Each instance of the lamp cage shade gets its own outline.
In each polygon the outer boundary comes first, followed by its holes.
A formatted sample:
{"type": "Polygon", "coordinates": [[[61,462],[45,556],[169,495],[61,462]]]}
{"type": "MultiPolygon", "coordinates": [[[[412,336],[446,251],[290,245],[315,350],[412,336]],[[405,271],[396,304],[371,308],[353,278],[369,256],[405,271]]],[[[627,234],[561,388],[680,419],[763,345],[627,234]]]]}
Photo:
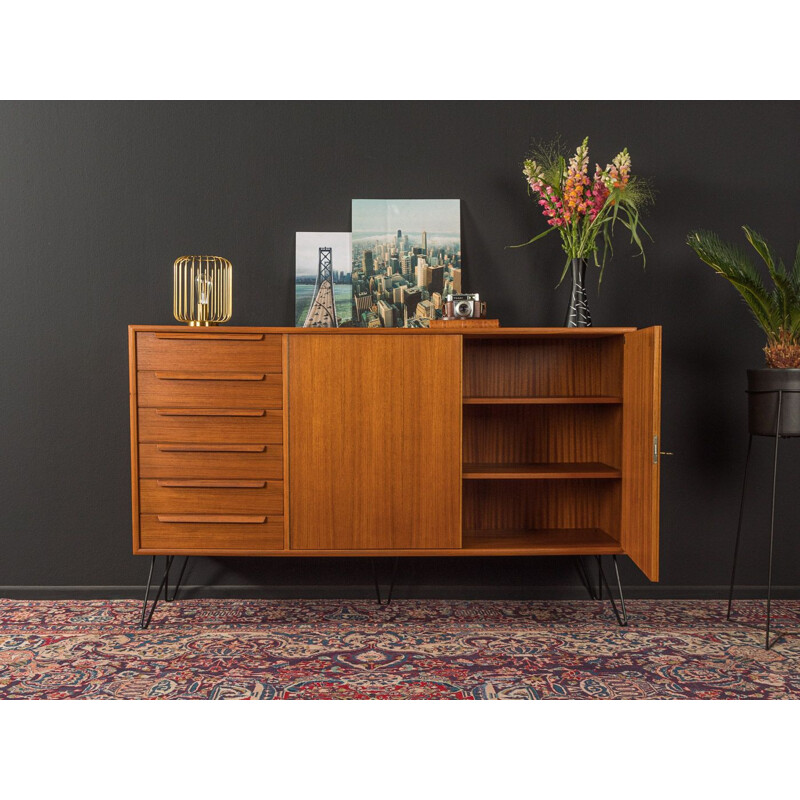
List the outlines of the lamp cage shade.
{"type": "Polygon", "coordinates": [[[209,326],[227,322],[232,316],[232,263],[224,258],[216,256],[183,256],[174,261],[174,317],[180,322],[185,322],[192,326],[209,326]]]}

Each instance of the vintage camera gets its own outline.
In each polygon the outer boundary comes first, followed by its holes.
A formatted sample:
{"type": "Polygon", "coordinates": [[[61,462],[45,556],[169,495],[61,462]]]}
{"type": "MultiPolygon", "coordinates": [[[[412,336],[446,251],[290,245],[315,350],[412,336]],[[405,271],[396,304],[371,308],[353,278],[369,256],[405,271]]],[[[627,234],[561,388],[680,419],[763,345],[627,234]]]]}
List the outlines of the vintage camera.
{"type": "Polygon", "coordinates": [[[485,318],[486,314],[486,303],[480,301],[478,293],[473,294],[448,294],[443,305],[443,319],[455,320],[464,319],[472,319],[485,318]]]}

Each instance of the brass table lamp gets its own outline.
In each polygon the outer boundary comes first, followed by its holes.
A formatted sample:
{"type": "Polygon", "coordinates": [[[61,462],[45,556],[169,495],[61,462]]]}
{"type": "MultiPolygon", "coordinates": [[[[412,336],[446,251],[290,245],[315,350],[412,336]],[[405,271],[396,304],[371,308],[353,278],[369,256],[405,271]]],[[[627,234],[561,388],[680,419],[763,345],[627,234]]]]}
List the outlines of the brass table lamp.
{"type": "Polygon", "coordinates": [[[192,326],[211,326],[226,322],[232,317],[232,265],[227,259],[216,256],[184,256],[174,261],[174,317],[180,322],[185,322],[192,326]]]}

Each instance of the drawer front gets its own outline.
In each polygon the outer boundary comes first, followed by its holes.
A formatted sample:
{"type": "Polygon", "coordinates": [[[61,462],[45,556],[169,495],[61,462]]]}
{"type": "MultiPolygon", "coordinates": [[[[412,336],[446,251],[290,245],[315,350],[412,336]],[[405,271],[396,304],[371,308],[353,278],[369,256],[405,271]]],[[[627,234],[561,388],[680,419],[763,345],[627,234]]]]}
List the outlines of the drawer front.
{"type": "Polygon", "coordinates": [[[223,479],[254,478],[282,480],[283,476],[283,447],[279,445],[263,444],[169,444],[141,443],[139,447],[139,475],[143,478],[218,478],[223,479]]]}
{"type": "Polygon", "coordinates": [[[138,406],[172,407],[265,408],[277,409],[282,407],[283,385],[282,375],[257,370],[252,372],[190,372],[174,370],[140,371],[137,376],[138,406]]]}
{"type": "Polygon", "coordinates": [[[141,514],[140,519],[140,546],[144,549],[156,549],[170,551],[190,550],[195,551],[234,550],[250,551],[269,550],[282,550],[284,546],[284,524],[282,516],[269,517],[265,515],[169,515],[141,514]]]}
{"type": "Polygon", "coordinates": [[[250,514],[283,515],[284,486],[281,480],[269,481],[261,479],[188,479],[165,478],[161,479],[141,479],[140,484],[140,511],[144,514],[188,513],[193,514],[250,514]]]}
{"type": "Polygon", "coordinates": [[[136,343],[138,370],[179,370],[183,369],[220,371],[257,370],[273,373],[282,371],[282,337],[278,334],[240,334],[220,332],[181,333],[138,333],[136,343]]]}
{"type": "Polygon", "coordinates": [[[221,408],[185,408],[145,407],[138,409],[139,441],[146,442],[224,443],[228,442],[281,444],[283,440],[283,414],[281,410],[221,408]]]}

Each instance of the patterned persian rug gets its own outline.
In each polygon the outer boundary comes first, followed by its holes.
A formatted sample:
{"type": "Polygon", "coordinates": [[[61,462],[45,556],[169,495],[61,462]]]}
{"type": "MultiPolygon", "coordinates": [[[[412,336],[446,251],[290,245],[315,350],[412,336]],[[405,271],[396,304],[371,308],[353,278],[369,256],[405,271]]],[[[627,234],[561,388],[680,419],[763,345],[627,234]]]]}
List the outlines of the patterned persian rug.
{"type": "Polygon", "coordinates": [[[736,622],[727,622],[722,601],[629,601],[630,627],[619,628],[607,603],[592,601],[567,602],[396,600],[387,608],[368,601],[306,600],[182,600],[158,607],[148,631],[137,628],[141,605],[135,601],[0,601],[0,698],[337,699],[654,699],[799,698],[800,690],[800,601],[774,602],[774,629],[787,633],[769,652],[763,648],[763,602],[738,601],[736,622]]]}

